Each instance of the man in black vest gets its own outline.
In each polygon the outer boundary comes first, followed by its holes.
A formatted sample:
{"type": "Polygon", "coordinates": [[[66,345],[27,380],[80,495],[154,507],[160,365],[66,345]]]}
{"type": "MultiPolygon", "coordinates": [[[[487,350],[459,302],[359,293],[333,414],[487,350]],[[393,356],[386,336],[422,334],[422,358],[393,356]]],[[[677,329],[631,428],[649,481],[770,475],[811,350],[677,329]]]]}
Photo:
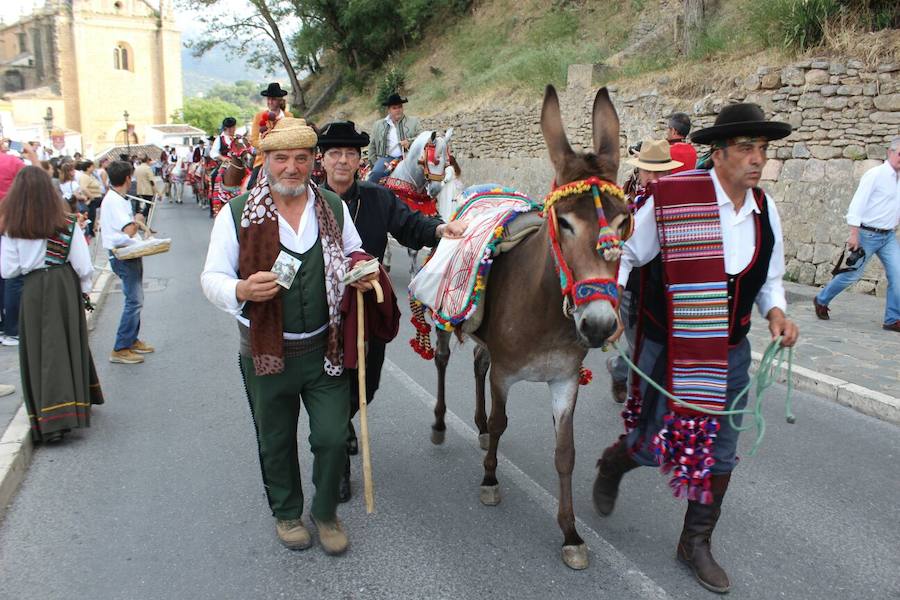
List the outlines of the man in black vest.
{"type": "MultiPolygon", "coordinates": [[[[425,246],[434,247],[442,237],[458,238],[465,232],[466,224],[462,222],[444,224],[439,217],[429,217],[413,211],[390,191],[376,184],[358,180],[357,175],[361,158],[361,148],[369,144],[369,135],[357,131],[352,121],[339,121],[326,124],[321,130],[318,142],[326,177],[323,188],[337,193],[344,201],[362,240],[363,250],[383,261],[389,233],[404,246],[418,250],[425,246]]],[[[374,337],[370,339],[366,361],[366,382],[367,402],[371,403],[378,388],[385,355],[385,342],[374,337]]],[[[345,502],[351,498],[349,458],[340,489],[340,501],[345,502]]],[[[357,380],[351,376],[350,420],[359,409],[357,380]]],[[[357,442],[354,429],[350,422],[349,454],[357,454],[357,442]]]]}
{"type": "MultiPolygon", "coordinates": [[[[769,142],[790,135],[790,124],[767,121],[761,108],[753,103],[725,106],[712,126],[695,132],[692,142],[712,145],[710,174],[684,174],[665,177],[651,185],[649,199],[635,217],[634,235],[627,241],[619,270],[619,285],[625,284],[633,267],[645,265],[638,310],[643,336],[635,342],[638,367],[675,395],[689,395],[692,403],[729,409],[749,380],[750,346],[747,337],[754,302],[768,322],[772,339],[781,338],[781,346],[793,347],[799,334],[797,326],[785,316],[786,302],[782,281],[785,269],[781,226],[775,204],[758,186],[769,142]],[[684,218],[685,243],[680,247],[670,242],[678,231],[668,228],[668,218],[678,218],[677,208],[658,221],[660,211],[689,204],[693,209],[684,218]],[[722,350],[712,359],[694,359],[709,345],[722,350]],[[700,339],[700,349],[686,362],[683,349],[700,339]],[[709,236],[706,245],[695,247],[690,244],[699,235],[709,236]],[[682,313],[674,312],[675,299],[687,306],[682,313]],[[703,283],[688,282],[702,268],[709,269],[699,274],[703,283]],[[673,296],[674,289],[685,290],[680,297],[673,296]]],[[[690,497],[677,549],[678,558],[690,567],[701,585],[720,594],[730,590],[729,577],[712,556],[710,542],[735,463],[739,432],[727,417],[714,418],[689,408],[677,408],[643,381],[636,396],[630,397],[624,414],[628,433],[602,453],[593,490],[594,508],[605,517],[613,511],[622,475],[639,466],[674,467],[672,485],[690,497]],[[677,458],[692,466],[689,470],[680,470],[677,458]],[[680,427],[689,434],[672,436],[680,427]]],[[[732,408],[743,409],[748,399],[746,395],[732,408]]],[[[733,419],[740,426],[740,415],[733,419]]]]}

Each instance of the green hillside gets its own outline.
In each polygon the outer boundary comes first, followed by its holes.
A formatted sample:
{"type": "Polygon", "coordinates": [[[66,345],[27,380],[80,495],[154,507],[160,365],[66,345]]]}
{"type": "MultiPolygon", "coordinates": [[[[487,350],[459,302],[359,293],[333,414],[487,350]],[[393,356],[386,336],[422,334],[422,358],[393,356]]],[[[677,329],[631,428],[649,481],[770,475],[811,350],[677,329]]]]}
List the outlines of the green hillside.
{"type": "MultiPolygon", "coordinates": [[[[611,82],[652,80],[665,85],[673,95],[695,96],[715,90],[722,83],[754,71],[758,64],[780,64],[804,54],[849,54],[872,62],[900,55],[900,3],[880,0],[725,0],[701,2],[707,9],[699,26],[690,30],[691,46],[685,49],[684,0],[553,0],[494,0],[474,2],[467,11],[431,21],[417,43],[395,53],[378,72],[348,80],[312,117],[320,119],[341,118],[368,119],[377,113],[379,88],[400,87],[410,98],[409,111],[422,115],[492,106],[499,107],[532,104],[547,82],[564,86],[569,63],[602,63],[608,66],[605,77],[611,82]]],[[[338,70],[327,63],[325,68],[310,81],[310,98],[322,92],[338,70]]]]}

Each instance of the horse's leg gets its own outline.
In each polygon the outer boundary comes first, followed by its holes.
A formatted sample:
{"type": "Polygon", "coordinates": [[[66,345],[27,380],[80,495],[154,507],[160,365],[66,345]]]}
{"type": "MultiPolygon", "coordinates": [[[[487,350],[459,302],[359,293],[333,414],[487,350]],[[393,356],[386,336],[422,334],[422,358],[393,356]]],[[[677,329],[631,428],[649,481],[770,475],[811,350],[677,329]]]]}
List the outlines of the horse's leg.
{"type": "Polygon", "coordinates": [[[548,382],[552,396],[553,416],[556,436],[555,465],[558,472],[560,487],[558,514],[558,523],[564,535],[564,543],[562,551],[563,560],[568,567],[579,570],[588,567],[587,547],[576,530],[572,491],[572,476],[575,459],[573,417],[576,404],[578,388],[578,375],[567,378],[548,382]]]}
{"type": "Polygon", "coordinates": [[[446,371],[450,355],[450,339],[451,333],[436,327],[436,339],[435,356],[434,361],[438,372],[437,395],[437,399],[434,410],[435,418],[435,422],[432,426],[431,440],[433,444],[442,444],[445,439],[445,416],[446,410],[445,391],[446,371]]]}
{"type": "Polygon", "coordinates": [[[490,366],[490,357],[486,347],[476,344],[474,351],[475,393],[475,413],[474,418],[479,434],[479,444],[482,450],[487,450],[489,446],[489,436],[487,426],[485,390],[486,377],[490,366]]]}
{"type": "Polygon", "coordinates": [[[407,251],[410,259],[410,263],[409,274],[411,279],[415,275],[417,268],[417,262],[418,250],[413,250],[408,248],[407,251]]]}
{"type": "Polygon", "coordinates": [[[490,372],[491,398],[491,415],[488,421],[489,443],[486,455],[484,459],[484,475],[480,491],[480,499],[483,504],[490,506],[494,506],[500,503],[500,495],[499,484],[496,476],[498,444],[500,438],[507,426],[506,401],[510,384],[508,377],[504,374],[499,373],[493,368],[490,372]]]}

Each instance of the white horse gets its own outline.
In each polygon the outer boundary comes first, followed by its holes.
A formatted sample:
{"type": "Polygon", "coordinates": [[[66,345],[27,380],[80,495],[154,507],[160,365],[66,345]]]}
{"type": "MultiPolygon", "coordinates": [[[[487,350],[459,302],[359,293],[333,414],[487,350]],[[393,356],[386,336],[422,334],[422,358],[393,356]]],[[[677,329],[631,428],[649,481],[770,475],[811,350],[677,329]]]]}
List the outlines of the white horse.
{"type": "MultiPolygon", "coordinates": [[[[379,183],[390,189],[409,205],[414,210],[420,210],[417,206],[433,214],[438,213],[437,199],[441,193],[447,179],[447,169],[450,164],[450,141],[454,132],[452,127],[447,129],[444,135],[440,136],[434,131],[425,131],[419,134],[411,144],[407,152],[391,173],[379,183]]],[[[418,250],[407,249],[411,260],[410,275],[414,274],[418,264],[418,250]]],[[[440,213],[444,220],[448,220],[450,215],[440,213]]]]}

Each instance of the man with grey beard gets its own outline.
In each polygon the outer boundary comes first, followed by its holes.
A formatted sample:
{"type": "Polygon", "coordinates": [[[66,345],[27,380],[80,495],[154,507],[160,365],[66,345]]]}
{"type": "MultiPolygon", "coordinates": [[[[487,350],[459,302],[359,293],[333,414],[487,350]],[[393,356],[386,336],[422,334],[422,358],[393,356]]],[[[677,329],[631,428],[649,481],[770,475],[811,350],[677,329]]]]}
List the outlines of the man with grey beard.
{"type": "MultiPolygon", "coordinates": [[[[265,154],[261,177],[247,193],[235,198],[216,216],[201,282],[205,295],[215,306],[237,317],[240,333],[240,366],[256,430],[263,480],[279,539],[288,549],[303,550],[313,543],[302,519],[304,505],[297,449],[297,424],[302,400],[310,421],[310,443],[314,458],[312,479],[316,489],[310,511],[325,553],[340,554],[349,546],[346,534],[336,515],[338,488],[346,460],[350,386],[342,365],[342,338],[340,304],[345,287],[342,281],[353,261],[363,260],[361,240],[344,203],[335,193],[319,188],[309,181],[318,136],[302,119],[285,117],[261,140],[259,148],[265,154]],[[296,275],[278,277],[272,270],[296,275]]],[[[350,285],[363,290],[371,289],[371,283],[367,279],[350,285]]]]}

